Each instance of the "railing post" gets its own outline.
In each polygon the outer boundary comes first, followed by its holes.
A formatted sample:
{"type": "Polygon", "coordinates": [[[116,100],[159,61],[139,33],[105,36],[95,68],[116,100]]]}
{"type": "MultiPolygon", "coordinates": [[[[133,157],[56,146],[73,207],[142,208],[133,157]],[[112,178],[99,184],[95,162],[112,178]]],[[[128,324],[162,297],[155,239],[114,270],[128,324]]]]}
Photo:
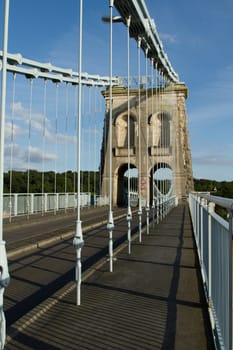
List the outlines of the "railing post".
{"type": "MultiPolygon", "coordinates": [[[[201,198],[197,197],[196,202],[196,234],[198,249],[198,252],[200,252],[199,250],[200,249],[199,234],[199,227],[200,211],[200,199],[201,198]]],[[[199,259],[200,257],[200,253],[199,254],[199,259]]]]}
{"type": "Polygon", "coordinates": [[[48,209],[48,194],[46,193],[44,193],[44,212],[46,213],[48,209]]]}
{"type": "MultiPolygon", "coordinates": [[[[200,203],[200,227],[200,240],[201,248],[200,252],[201,256],[201,268],[203,273],[203,260],[204,262],[203,250],[204,236],[203,238],[204,232],[204,220],[203,209],[206,202],[204,198],[201,198],[200,203]]],[[[204,272],[203,274],[203,278],[205,276],[204,272]]]]}
{"type": "MultiPolygon", "coordinates": [[[[208,305],[211,310],[212,307],[212,222],[211,215],[214,211],[215,209],[215,205],[213,202],[209,202],[208,205],[208,291],[207,289],[208,295],[208,305]]],[[[214,320],[211,316],[211,321],[212,327],[214,330],[215,325],[214,324],[214,320]]]]}
{"type": "Polygon", "coordinates": [[[18,194],[14,194],[14,216],[17,216],[18,212],[18,194]]]}
{"type": "Polygon", "coordinates": [[[59,193],[56,193],[56,205],[55,210],[58,211],[59,209],[59,193]]]}
{"type": "Polygon", "coordinates": [[[30,195],[30,213],[33,214],[34,210],[34,195],[32,192],[30,195]]]}
{"type": "Polygon", "coordinates": [[[229,349],[232,349],[232,331],[233,333],[232,324],[232,281],[232,244],[233,226],[233,214],[232,209],[230,210],[229,208],[228,212],[229,216],[229,310],[229,349]]]}

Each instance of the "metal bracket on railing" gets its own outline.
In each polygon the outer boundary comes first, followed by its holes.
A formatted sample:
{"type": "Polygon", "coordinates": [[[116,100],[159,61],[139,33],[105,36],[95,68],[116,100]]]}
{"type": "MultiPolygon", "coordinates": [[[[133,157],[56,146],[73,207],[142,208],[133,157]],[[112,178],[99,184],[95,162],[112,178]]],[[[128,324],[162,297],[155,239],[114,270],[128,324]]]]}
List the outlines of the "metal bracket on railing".
{"type": "Polygon", "coordinates": [[[8,271],[7,254],[6,255],[5,241],[0,241],[0,348],[1,350],[4,348],[6,332],[6,324],[5,317],[3,309],[3,298],[4,290],[8,285],[10,281],[10,276],[8,271]]]}
{"type": "Polygon", "coordinates": [[[81,274],[82,270],[81,259],[81,250],[84,245],[84,242],[82,232],[81,221],[79,220],[77,220],[76,225],[76,230],[75,235],[73,241],[73,245],[76,251],[76,263],[75,274],[75,278],[77,285],[77,296],[76,301],[77,299],[77,305],[80,305],[81,301],[81,286],[82,278],[81,274]]]}
{"type": "Polygon", "coordinates": [[[114,228],[114,224],[113,213],[110,209],[109,213],[107,227],[107,229],[109,233],[109,266],[109,271],[112,272],[113,272],[113,241],[112,232],[114,228]]]}
{"type": "Polygon", "coordinates": [[[146,211],[146,215],[147,229],[147,235],[149,235],[149,219],[150,207],[147,205],[145,209],[146,211]]]}
{"type": "Polygon", "coordinates": [[[126,219],[128,224],[128,232],[127,236],[128,240],[128,252],[130,255],[131,251],[131,229],[132,213],[131,208],[129,205],[128,207],[126,219]]]}
{"type": "Polygon", "coordinates": [[[154,228],[155,214],[155,202],[153,198],[152,207],[151,205],[152,211],[152,218],[153,228],[154,228]]]}
{"type": "Polygon", "coordinates": [[[139,240],[140,244],[142,240],[141,234],[142,236],[142,211],[141,204],[139,204],[138,214],[139,222],[139,240]]]}

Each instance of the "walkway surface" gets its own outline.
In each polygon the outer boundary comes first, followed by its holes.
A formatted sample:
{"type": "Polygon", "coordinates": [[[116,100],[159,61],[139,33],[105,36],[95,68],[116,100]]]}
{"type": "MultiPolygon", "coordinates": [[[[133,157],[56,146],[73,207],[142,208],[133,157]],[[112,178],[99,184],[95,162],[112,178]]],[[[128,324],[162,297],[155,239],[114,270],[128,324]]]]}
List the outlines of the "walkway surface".
{"type": "Polygon", "coordinates": [[[201,284],[199,267],[192,232],[189,214],[187,205],[183,205],[174,209],[163,222],[150,228],[150,234],[143,233],[141,244],[136,235],[133,243],[131,256],[127,252],[127,245],[122,245],[116,253],[116,259],[113,273],[108,272],[108,262],[102,260],[86,272],[82,286],[82,306],[75,306],[76,292],[74,282],[70,283],[35,308],[10,327],[5,348],[19,350],[27,349],[40,350],[48,349],[52,350],[65,349],[75,350],[80,349],[110,349],[125,350],[184,349],[191,350],[214,349],[206,304],[201,284]]]}

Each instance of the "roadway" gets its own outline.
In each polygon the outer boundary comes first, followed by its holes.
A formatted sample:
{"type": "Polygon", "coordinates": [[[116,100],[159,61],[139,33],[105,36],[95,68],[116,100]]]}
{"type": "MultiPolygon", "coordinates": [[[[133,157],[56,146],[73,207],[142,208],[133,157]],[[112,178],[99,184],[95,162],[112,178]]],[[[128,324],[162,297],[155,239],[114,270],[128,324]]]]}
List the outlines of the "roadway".
{"type": "MultiPolygon", "coordinates": [[[[74,231],[77,214],[72,210],[65,212],[63,211],[57,212],[55,216],[53,212],[49,212],[44,215],[38,214],[31,215],[28,219],[24,216],[15,217],[10,224],[7,219],[4,222],[4,238],[7,244],[8,257],[27,249],[31,250],[37,247],[37,245],[43,245],[58,239],[68,238],[74,235],[74,231]]],[[[84,231],[106,223],[107,215],[107,207],[100,207],[98,208],[89,208],[81,210],[81,219],[83,222],[83,227],[84,231]]],[[[116,216],[123,215],[127,209],[121,208],[116,208],[116,216]]]]}
{"type": "MultiPolygon", "coordinates": [[[[76,214],[71,212],[66,214],[30,218],[30,220],[26,220],[19,218],[10,224],[6,223],[4,226],[4,238],[7,243],[8,260],[11,279],[10,284],[5,292],[4,303],[4,308],[8,326],[12,324],[17,320],[70,281],[74,279],[74,270],[76,254],[72,244],[76,218],[76,214]]],[[[83,222],[83,231],[85,244],[82,250],[82,254],[83,272],[99,259],[108,253],[108,233],[106,227],[107,219],[107,208],[95,208],[81,211],[81,218],[83,222]]],[[[114,236],[114,246],[116,247],[126,239],[127,228],[126,225],[126,208],[114,208],[115,223],[114,236]]],[[[135,215],[133,222],[133,231],[136,232],[137,224],[137,219],[135,215]]]]}
{"type": "MultiPolygon", "coordinates": [[[[206,302],[200,276],[200,270],[187,204],[176,207],[159,225],[150,226],[150,235],[142,234],[142,243],[138,242],[137,233],[133,237],[132,255],[127,254],[127,244],[124,243],[115,248],[116,258],[113,273],[108,272],[108,263],[105,256],[107,252],[107,238],[106,225],[86,233],[85,244],[83,251],[83,264],[82,303],[79,307],[75,305],[75,284],[73,280],[74,251],[70,240],[65,240],[42,249],[38,248],[30,253],[16,258],[10,262],[12,281],[6,292],[6,315],[8,319],[8,334],[5,350],[36,350],[46,349],[51,350],[102,349],[153,350],[157,349],[194,350],[214,349],[206,302]]],[[[126,217],[119,219],[114,231],[115,245],[124,242],[126,234],[126,217]]],[[[136,231],[137,221],[137,214],[133,220],[136,231]]]]}

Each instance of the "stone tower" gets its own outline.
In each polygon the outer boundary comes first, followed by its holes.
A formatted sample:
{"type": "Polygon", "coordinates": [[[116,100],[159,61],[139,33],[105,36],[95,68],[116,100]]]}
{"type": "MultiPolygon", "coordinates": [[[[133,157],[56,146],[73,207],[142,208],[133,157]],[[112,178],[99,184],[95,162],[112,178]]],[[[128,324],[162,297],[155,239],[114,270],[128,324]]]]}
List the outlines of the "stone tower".
{"type": "MultiPolygon", "coordinates": [[[[140,104],[139,102],[138,89],[130,89],[130,168],[138,168],[138,186],[140,186],[141,202],[144,207],[146,204],[149,192],[149,200],[150,204],[152,200],[152,190],[149,191],[147,186],[152,187],[152,181],[154,170],[164,167],[172,170],[172,191],[178,197],[179,201],[185,200],[190,192],[193,188],[192,165],[187,124],[186,108],[185,103],[188,93],[187,87],[182,83],[168,85],[166,88],[147,89],[141,88],[140,93],[140,104]],[[141,146],[141,164],[139,164],[139,143],[141,146]],[[140,126],[139,123],[139,107],[140,109],[140,126]]],[[[128,97],[126,88],[117,86],[113,88],[112,93],[112,150],[109,149],[109,89],[102,92],[105,99],[106,112],[101,155],[102,195],[108,195],[109,183],[109,152],[112,152],[112,186],[113,205],[123,205],[125,200],[124,175],[128,168],[128,141],[127,137],[128,129],[128,97]]]]}

